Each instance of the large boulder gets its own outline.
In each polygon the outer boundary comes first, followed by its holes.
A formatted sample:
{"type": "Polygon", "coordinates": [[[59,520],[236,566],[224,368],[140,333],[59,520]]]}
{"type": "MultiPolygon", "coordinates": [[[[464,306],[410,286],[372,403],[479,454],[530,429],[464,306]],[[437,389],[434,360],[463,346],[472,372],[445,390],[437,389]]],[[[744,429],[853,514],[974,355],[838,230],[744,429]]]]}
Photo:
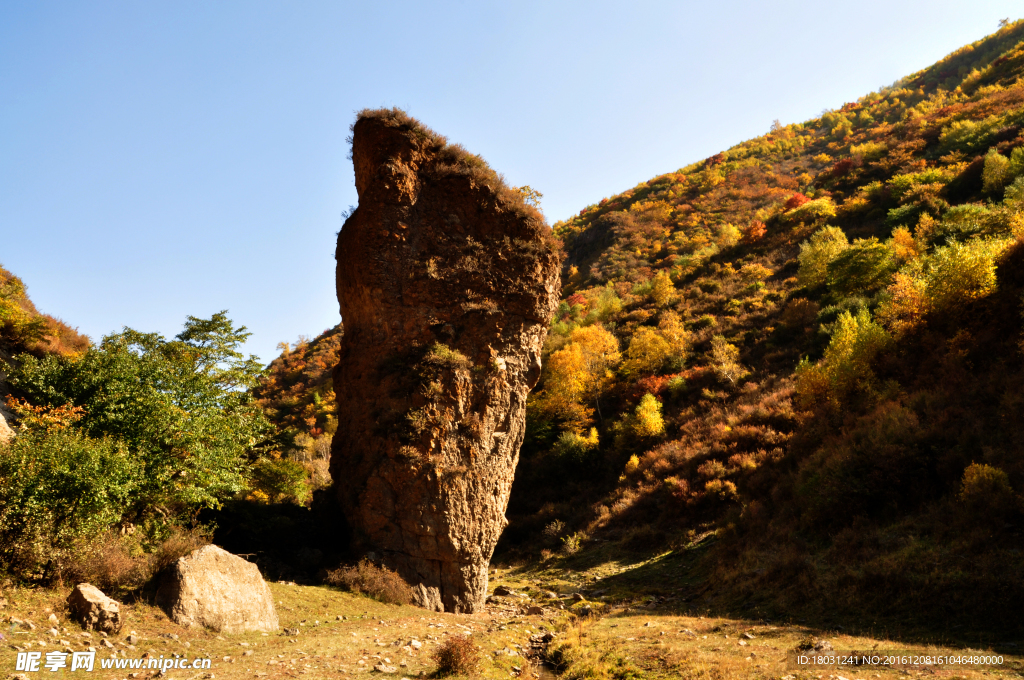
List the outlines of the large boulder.
{"type": "Polygon", "coordinates": [[[88,583],[77,584],[67,599],[68,606],[71,617],[78,622],[87,630],[94,630],[116,634],[122,628],[122,621],[119,609],[119,603],[107,596],[96,587],[88,583]]]}
{"type": "Polygon", "coordinates": [[[271,592],[257,566],[214,545],[206,545],[177,560],[162,578],[156,596],[157,603],[173,621],[185,627],[201,626],[218,632],[235,633],[250,631],[272,632],[278,630],[279,622],[271,592]]]}
{"type": "Polygon", "coordinates": [[[353,127],[352,150],[359,204],[343,225],[337,244],[337,290],[345,331],[334,379],[339,425],[332,444],[331,472],[357,549],[375,554],[414,586],[419,604],[440,611],[473,612],[482,606],[487,592],[487,565],[507,520],[504,515],[524,433],[526,396],[539,379],[541,350],[559,295],[560,252],[542,215],[482,161],[397,110],[363,111],[353,127]]]}

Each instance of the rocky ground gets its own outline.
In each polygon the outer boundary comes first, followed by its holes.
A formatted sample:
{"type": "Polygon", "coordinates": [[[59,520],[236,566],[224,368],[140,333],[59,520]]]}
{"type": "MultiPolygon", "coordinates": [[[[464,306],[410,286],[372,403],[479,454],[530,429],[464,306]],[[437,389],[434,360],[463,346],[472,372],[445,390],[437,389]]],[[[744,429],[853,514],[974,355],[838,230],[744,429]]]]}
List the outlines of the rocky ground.
{"type": "MultiPolygon", "coordinates": [[[[1024,675],[1024,663],[1008,642],[972,647],[977,652],[994,650],[1005,658],[1002,668],[930,669],[922,667],[851,669],[795,669],[788,660],[794,649],[816,643],[820,649],[925,652],[933,654],[965,653],[963,645],[906,644],[881,636],[860,636],[799,625],[703,615],[691,610],[682,598],[629,595],[621,591],[602,595],[601,574],[532,569],[499,570],[491,584],[500,595],[490,597],[485,611],[471,615],[439,614],[408,606],[388,605],[328,587],[270,583],[282,626],[281,633],[219,634],[176,626],[156,607],[142,603],[123,604],[124,629],[117,635],[88,634],[66,617],[65,591],[8,587],[3,590],[3,646],[0,656],[5,676],[14,676],[17,651],[97,650],[97,665],[91,676],[108,680],[154,677],[155,671],[100,670],[98,660],[116,654],[123,658],[176,655],[213,658],[212,669],[200,671],[167,670],[165,680],[355,676],[404,678],[433,677],[437,669],[430,654],[447,636],[470,634],[480,649],[482,659],[474,678],[556,677],[551,668],[539,664],[541,656],[561,664],[562,678],[703,678],[864,679],[918,676],[974,678],[1024,675]]],[[[25,677],[50,675],[46,669],[25,677]]]]}

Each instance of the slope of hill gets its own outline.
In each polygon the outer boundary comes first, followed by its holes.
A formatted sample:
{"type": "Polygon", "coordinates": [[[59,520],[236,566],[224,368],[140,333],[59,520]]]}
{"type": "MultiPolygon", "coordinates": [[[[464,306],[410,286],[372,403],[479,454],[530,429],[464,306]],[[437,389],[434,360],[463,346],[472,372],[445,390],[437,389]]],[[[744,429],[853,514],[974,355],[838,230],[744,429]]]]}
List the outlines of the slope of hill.
{"type": "Polygon", "coordinates": [[[1024,415],[1022,350],[1024,261],[1024,22],[1016,22],[897,83],[802,124],[775,125],[770,133],[586,207],[554,228],[567,253],[563,301],[546,346],[544,378],[531,399],[530,426],[508,512],[511,522],[499,552],[507,559],[603,559],[609,539],[621,554],[646,554],[713,544],[692,570],[694,592],[723,607],[872,620],[890,615],[955,618],[960,626],[1019,628],[1024,591],[1021,568],[1024,474],[1024,415]]]}
{"type": "Polygon", "coordinates": [[[281,343],[282,354],[272,361],[254,394],[276,431],[271,447],[270,455],[296,461],[304,467],[313,489],[322,488],[330,483],[328,468],[331,439],[337,427],[335,395],[332,380],[332,370],[337,365],[343,327],[339,325],[325,331],[312,340],[301,337],[294,347],[287,343],[281,343]]]}
{"type": "Polygon", "coordinates": [[[47,314],[40,313],[27,295],[26,288],[21,279],[0,266],[0,349],[8,355],[27,352],[37,355],[52,353],[65,355],[80,352],[89,346],[89,339],[61,320],[47,314]]]}
{"type": "Polygon", "coordinates": [[[13,418],[3,402],[9,393],[2,362],[11,361],[15,355],[25,352],[38,356],[49,354],[72,355],[84,351],[89,345],[89,339],[59,319],[39,312],[27,294],[25,285],[20,278],[0,266],[0,442],[12,435],[8,423],[13,418]]]}

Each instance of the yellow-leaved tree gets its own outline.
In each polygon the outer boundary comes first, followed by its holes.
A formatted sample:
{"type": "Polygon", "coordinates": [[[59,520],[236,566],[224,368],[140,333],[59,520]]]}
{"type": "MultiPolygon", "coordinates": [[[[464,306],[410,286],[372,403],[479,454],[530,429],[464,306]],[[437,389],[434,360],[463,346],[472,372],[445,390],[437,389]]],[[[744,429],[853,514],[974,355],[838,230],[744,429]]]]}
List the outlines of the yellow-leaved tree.
{"type": "Polygon", "coordinates": [[[547,361],[544,388],[538,399],[538,407],[549,415],[562,421],[565,430],[581,435],[591,423],[595,407],[600,416],[600,396],[614,377],[612,370],[620,361],[619,343],[615,336],[599,324],[575,328],[570,334],[568,343],[549,357],[547,361]]]}

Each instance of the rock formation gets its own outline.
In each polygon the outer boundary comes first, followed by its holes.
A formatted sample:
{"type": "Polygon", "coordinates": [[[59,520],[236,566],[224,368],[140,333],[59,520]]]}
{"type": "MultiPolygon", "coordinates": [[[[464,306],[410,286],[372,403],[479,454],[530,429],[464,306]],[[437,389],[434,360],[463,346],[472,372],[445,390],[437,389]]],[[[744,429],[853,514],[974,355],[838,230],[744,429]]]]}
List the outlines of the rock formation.
{"type": "Polygon", "coordinates": [[[96,587],[88,583],[77,584],[67,599],[68,608],[72,618],[79,622],[87,630],[95,630],[107,633],[116,633],[120,631],[123,623],[119,609],[119,603],[107,596],[96,587]]]}
{"type": "Polygon", "coordinates": [[[279,622],[272,595],[257,566],[214,545],[206,545],[179,559],[162,579],[156,595],[156,601],[177,624],[188,627],[201,626],[218,632],[235,633],[250,631],[272,632],[278,630],[279,622]]]}
{"type": "Polygon", "coordinates": [[[420,604],[438,611],[472,612],[482,606],[486,593],[488,563],[506,520],[504,515],[523,437],[527,393],[539,380],[541,347],[558,300],[560,253],[541,215],[482,161],[397,110],[363,111],[353,127],[352,150],[359,204],[339,233],[337,252],[337,290],[345,331],[335,378],[339,426],[332,445],[331,472],[357,548],[374,554],[415,586],[420,604]]]}

